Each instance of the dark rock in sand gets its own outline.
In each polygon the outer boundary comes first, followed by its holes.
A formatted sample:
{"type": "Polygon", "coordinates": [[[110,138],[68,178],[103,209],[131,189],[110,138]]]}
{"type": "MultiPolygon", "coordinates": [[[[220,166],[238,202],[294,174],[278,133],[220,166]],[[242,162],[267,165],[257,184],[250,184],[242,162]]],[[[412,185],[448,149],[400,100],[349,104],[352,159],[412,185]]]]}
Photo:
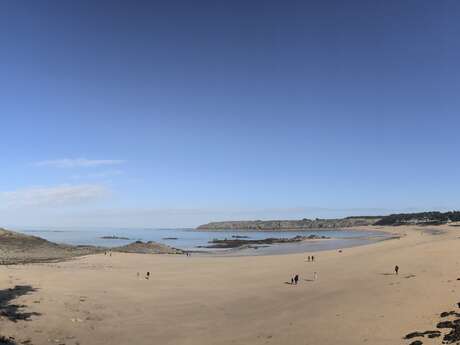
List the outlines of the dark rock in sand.
{"type": "Polygon", "coordinates": [[[453,322],[451,321],[441,321],[443,322],[439,322],[436,327],[441,329],[446,328],[454,328],[455,326],[453,322]]]}
{"type": "Polygon", "coordinates": [[[439,331],[427,331],[423,332],[413,332],[408,334],[403,338],[406,339],[410,339],[416,337],[424,337],[426,334],[429,338],[433,338],[441,336],[441,332],[439,331]]]}
{"type": "Polygon", "coordinates": [[[434,333],[428,334],[428,338],[436,338],[441,336],[441,334],[439,331],[438,333],[434,333]]]}
{"type": "MultiPolygon", "coordinates": [[[[449,333],[444,335],[442,340],[442,344],[460,344],[460,318],[452,320],[447,320],[439,322],[436,327],[440,329],[450,329],[449,333]]],[[[403,339],[410,339],[416,337],[421,337],[428,336],[428,338],[436,338],[441,336],[441,331],[426,331],[424,332],[413,332],[406,335],[403,339]]],[[[453,311],[446,312],[442,312],[440,315],[441,318],[452,316],[459,317],[460,313],[453,311]]],[[[418,345],[423,343],[418,340],[411,343],[410,345],[418,345]]]]}
{"type": "MultiPolygon", "coordinates": [[[[451,331],[443,337],[443,344],[449,344],[456,343],[460,341],[460,319],[457,319],[453,321],[444,321],[440,322],[437,324],[437,328],[446,329],[444,328],[451,329],[451,331]]],[[[448,316],[453,315],[452,312],[446,312],[441,314],[448,316]]]]}
{"type": "Polygon", "coordinates": [[[424,333],[422,332],[413,332],[408,334],[403,338],[406,339],[411,339],[415,337],[423,337],[424,335],[424,333]]]}
{"type": "Polygon", "coordinates": [[[460,325],[458,324],[456,324],[452,329],[450,333],[446,334],[443,338],[443,343],[445,344],[449,344],[456,343],[460,341],[460,325]]]}
{"type": "Polygon", "coordinates": [[[421,345],[424,343],[422,341],[418,340],[412,342],[408,345],[421,345]]]}
{"type": "Polygon", "coordinates": [[[440,317],[445,318],[443,317],[454,316],[460,317],[460,313],[458,313],[454,311],[450,311],[448,312],[444,312],[440,314],[440,317]]]}

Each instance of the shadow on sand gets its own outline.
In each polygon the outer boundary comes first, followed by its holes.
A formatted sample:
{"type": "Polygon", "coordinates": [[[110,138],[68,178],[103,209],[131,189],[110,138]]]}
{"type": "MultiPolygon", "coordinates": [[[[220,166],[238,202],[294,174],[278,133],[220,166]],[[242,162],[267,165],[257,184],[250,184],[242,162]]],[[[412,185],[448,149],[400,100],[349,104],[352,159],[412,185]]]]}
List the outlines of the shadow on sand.
{"type": "MultiPolygon", "coordinates": [[[[30,316],[37,316],[41,313],[31,312],[24,312],[19,310],[26,307],[25,305],[11,304],[10,303],[17,298],[21,296],[26,295],[37,290],[29,285],[18,285],[13,288],[5,289],[0,291],[0,316],[7,318],[11,321],[16,322],[19,320],[30,320],[30,316]]],[[[0,336],[0,345],[2,340],[0,336]]]]}

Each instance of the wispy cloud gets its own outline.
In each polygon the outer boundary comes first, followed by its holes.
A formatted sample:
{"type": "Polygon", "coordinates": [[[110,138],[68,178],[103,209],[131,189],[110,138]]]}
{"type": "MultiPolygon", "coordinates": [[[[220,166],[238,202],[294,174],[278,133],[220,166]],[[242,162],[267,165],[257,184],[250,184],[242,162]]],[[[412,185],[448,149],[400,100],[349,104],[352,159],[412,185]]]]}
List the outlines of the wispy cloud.
{"type": "Polygon", "coordinates": [[[62,186],[44,187],[37,187],[21,189],[13,191],[0,192],[0,207],[5,208],[29,207],[30,206],[66,206],[79,204],[100,199],[108,195],[109,191],[106,187],[99,185],[60,185],[62,186]]]}
{"type": "Polygon", "coordinates": [[[123,175],[125,173],[121,170],[107,170],[109,171],[104,171],[86,174],[75,174],[70,177],[75,180],[90,179],[94,180],[97,179],[104,179],[117,176],[123,175]]]}
{"type": "Polygon", "coordinates": [[[65,159],[49,160],[35,162],[34,165],[40,167],[48,167],[65,168],[88,167],[95,167],[113,165],[119,165],[125,162],[122,160],[94,160],[83,158],[78,158],[74,159],[64,158],[65,159]]]}

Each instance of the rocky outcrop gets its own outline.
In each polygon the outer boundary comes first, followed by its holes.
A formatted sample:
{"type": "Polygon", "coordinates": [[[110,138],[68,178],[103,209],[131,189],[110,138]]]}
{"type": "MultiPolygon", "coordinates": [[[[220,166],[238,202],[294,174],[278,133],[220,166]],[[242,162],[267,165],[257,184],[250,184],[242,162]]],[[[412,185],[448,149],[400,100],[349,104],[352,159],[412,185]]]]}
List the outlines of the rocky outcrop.
{"type": "Polygon", "coordinates": [[[130,244],[114,248],[112,248],[112,251],[128,253],[154,254],[181,254],[185,253],[181,250],[166,245],[151,241],[147,242],[137,241],[130,244]]]}
{"type": "Polygon", "coordinates": [[[66,259],[78,256],[93,254],[103,251],[102,248],[91,246],[74,246],[58,244],[48,241],[39,237],[27,235],[3,229],[0,229],[0,264],[10,264],[53,261],[66,259]]]}
{"type": "Polygon", "coordinates": [[[210,244],[207,246],[201,246],[204,248],[227,249],[228,248],[237,248],[258,245],[267,245],[285,243],[294,243],[308,240],[323,239],[329,239],[325,236],[319,236],[313,234],[309,236],[297,236],[290,238],[269,238],[257,240],[239,239],[231,238],[233,239],[215,239],[209,242],[210,244]]]}
{"type": "MultiPolygon", "coordinates": [[[[16,264],[40,262],[49,262],[66,260],[74,257],[100,253],[109,250],[109,248],[92,246],[76,246],[57,244],[46,240],[39,237],[27,235],[3,229],[0,228],[0,264],[16,264]]],[[[119,252],[134,253],[161,254],[182,254],[182,251],[165,245],[154,242],[143,242],[139,241],[123,246],[110,249],[119,252]]]]}

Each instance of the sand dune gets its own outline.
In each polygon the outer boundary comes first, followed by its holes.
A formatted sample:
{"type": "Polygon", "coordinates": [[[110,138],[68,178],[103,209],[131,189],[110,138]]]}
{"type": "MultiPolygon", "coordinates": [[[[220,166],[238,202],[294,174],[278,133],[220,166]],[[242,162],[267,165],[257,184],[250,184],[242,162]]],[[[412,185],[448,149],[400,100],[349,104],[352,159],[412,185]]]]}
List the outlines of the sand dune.
{"type": "Polygon", "coordinates": [[[437,329],[443,333],[439,337],[402,339],[406,334],[416,331],[436,330],[441,312],[459,310],[456,305],[460,300],[460,241],[457,227],[439,226],[434,228],[400,227],[383,229],[401,234],[402,238],[344,250],[315,253],[316,263],[305,262],[305,254],[247,257],[219,257],[115,253],[112,257],[98,254],[60,263],[31,264],[0,267],[0,308],[3,315],[0,320],[0,333],[5,336],[13,336],[18,343],[29,340],[34,344],[182,344],[193,345],[213,344],[322,344],[408,344],[419,339],[425,344],[441,344],[442,337],[451,329],[437,329]],[[12,310],[27,317],[16,320],[3,312],[12,304],[26,306],[12,310]],[[296,287],[286,283],[294,273],[300,274],[300,282],[296,287]],[[392,274],[394,265],[401,267],[399,275],[392,274]],[[152,277],[147,281],[144,276],[148,270],[152,277]],[[318,272],[318,280],[312,281],[314,272],[318,272]]]}

